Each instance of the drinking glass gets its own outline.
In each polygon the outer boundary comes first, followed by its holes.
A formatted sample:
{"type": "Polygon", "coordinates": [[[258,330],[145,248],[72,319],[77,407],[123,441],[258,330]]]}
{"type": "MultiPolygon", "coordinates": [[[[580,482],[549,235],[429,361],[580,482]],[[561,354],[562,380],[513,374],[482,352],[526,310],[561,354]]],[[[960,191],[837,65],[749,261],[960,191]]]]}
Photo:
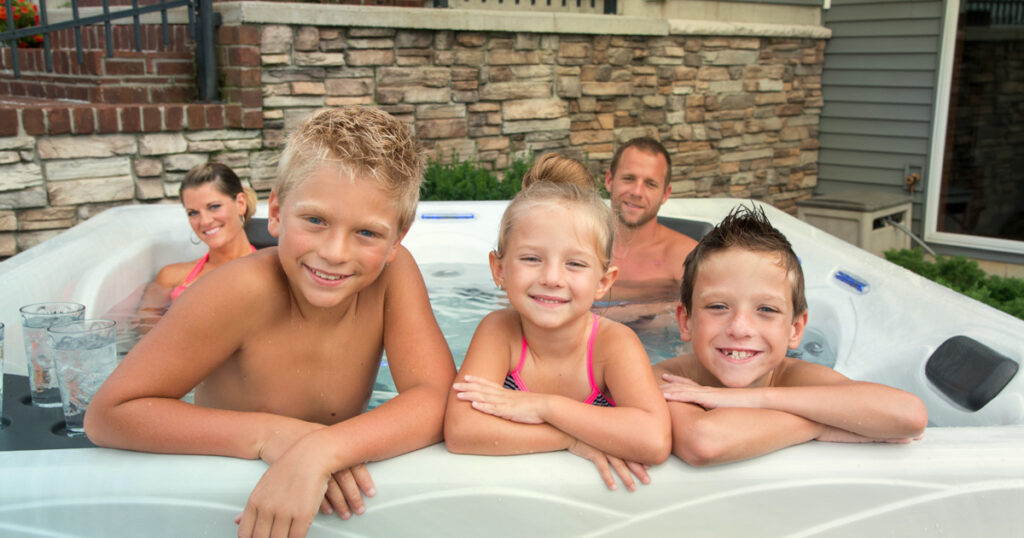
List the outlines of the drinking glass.
{"type": "Polygon", "coordinates": [[[68,435],[72,437],[84,435],[84,417],[89,402],[118,364],[116,348],[116,322],[108,319],[85,319],[52,326],[48,331],[50,345],[54,353],[54,359],[68,435]]]}
{"type": "Polygon", "coordinates": [[[53,365],[52,352],[48,343],[46,332],[49,327],[61,323],[84,319],[85,308],[82,304],[67,302],[47,302],[24,306],[20,308],[24,338],[25,354],[28,365],[28,374],[32,404],[39,407],[57,407],[61,405],[60,393],[53,365]]]}

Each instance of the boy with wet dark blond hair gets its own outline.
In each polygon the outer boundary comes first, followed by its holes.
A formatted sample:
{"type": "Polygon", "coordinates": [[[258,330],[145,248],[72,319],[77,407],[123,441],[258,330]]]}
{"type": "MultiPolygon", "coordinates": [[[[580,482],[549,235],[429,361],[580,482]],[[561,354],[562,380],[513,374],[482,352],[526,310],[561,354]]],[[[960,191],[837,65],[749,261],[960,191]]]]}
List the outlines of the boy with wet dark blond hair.
{"type": "Polygon", "coordinates": [[[927,410],[915,395],[884,385],[854,381],[829,368],[786,356],[786,350],[798,348],[808,317],[802,268],[786,237],[770,224],[762,209],[737,208],[707,234],[686,259],[677,318],[682,339],[693,343],[693,354],[681,355],[654,366],[672,417],[673,453],[692,465],[706,465],[750,458],[810,440],[845,442],[907,442],[921,436],[927,423],[927,410]]]}
{"type": "Polygon", "coordinates": [[[455,372],[452,357],[431,310],[421,274],[409,252],[399,244],[414,217],[424,160],[407,127],[381,110],[354,107],[317,112],[291,134],[280,163],[278,182],[270,195],[268,227],[280,244],[229,263],[197,282],[129,354],[90,404],[86,420],[87,435],[99,445],[157,452],[213,454],[264,460],[270,464],[238,519],[240,536],[303,536],[307,531],[318,508],[345,518],[365,510],[363,495],[373,496],[374,485],[363,463],[388,458],[440,441],[445,402],[455,372]],[[364,414],[384,350],[399,394],[395,398],[364,414]],[[194,386],[196,406],[179,401],[194,386]]]}

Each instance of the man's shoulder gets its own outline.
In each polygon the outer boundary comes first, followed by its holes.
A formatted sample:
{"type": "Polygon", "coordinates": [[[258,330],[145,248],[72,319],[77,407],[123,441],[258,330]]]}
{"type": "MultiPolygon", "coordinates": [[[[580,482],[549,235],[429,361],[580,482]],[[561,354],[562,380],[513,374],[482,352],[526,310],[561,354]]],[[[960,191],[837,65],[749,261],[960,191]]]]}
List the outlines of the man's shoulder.
{"type": "Polygon", "coordinates": [[[697,241],[691,237],[674,229],[659,223],[659,228],[660,236],[663,242],[670,244],[673,249],[685,249],[687,253],[697,245],[697,241]]]}

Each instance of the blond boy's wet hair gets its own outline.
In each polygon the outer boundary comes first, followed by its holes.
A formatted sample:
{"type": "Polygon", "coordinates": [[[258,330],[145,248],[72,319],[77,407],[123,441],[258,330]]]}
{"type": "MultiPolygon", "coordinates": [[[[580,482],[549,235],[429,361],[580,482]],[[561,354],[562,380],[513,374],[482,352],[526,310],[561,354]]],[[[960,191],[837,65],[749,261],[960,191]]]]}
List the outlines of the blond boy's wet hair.
{"type": "Polygon", "coordinates": [[[399,230],[408,230],[414,218],[424,171],[424,155],[408,127],[389,114],[376,108],[352,106],[319,110],[296,128],[289,136],[278,166],[278,175],[274,190],[282,202],[294,188],[322,165],[336,166],[342,173],[356,178],[373,180],[394,202],[399,212],[399,230]]]}
{"type": "Polygon", "coordinates": [[[698,273],[705,260],[713,254],[733,247],[737,247],[751,251],[775,254],[779,256],[779,264],[786,272],[790,283],[793,312],[794,316],[800,315],[807,310],[804,279],[801,264],[790,243],[783,233],[772,226],[762,208],[756,206],[749,208],[741,205],[733,209],[723,220],[704,236],[687,257],[684,263],[684,273],[680,291],[682,305],[688,313],[692,313],[694,287],[698,273]]]}
{"type": "Polygon", "coordinates": [[[603,269],[608,269],[611,259],[615,225],[614,215],[609,207],[599,196],[594,178],[579,161],[554,153],[543,155],[524,177],[522,189],[506,209],[500,226],[498,244],[495,253],[500,260],[503,256],[512,231],[523,214],[534,207],[543,205],[564,207],[571,204],[576,214],[588,216],[587,222],[593,233],[595,250],[603,269]]]}

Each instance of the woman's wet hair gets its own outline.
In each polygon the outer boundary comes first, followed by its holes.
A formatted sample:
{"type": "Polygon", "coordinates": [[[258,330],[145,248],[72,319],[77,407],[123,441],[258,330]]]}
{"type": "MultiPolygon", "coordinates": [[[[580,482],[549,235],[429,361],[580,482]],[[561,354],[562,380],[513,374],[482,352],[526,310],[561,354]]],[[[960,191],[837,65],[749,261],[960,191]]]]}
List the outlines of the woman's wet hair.
{"type": "Polygon", "coordinates": [[[692,305],[694,286],[698,272],[703,264],[712,254],[734,247],[740,248],[755,252],[778,254],[780,265],[785,269],[791,286],[793,314],[798,315],[807,310],[807,306],[804,288],[804,277],[800,262],[787,238],[779,230],[772,226],[762,208],[757,206],[751,207],[740,205],[733,209],[723,220],[704,236],[698,244],[689,254],[684,263],[684,273],[680,291],[681,302],[688,313],[692,312],[692,305]]]}
{"type": "Polygon", "coordinates": [[[501,222],[497,247],[495,252],[499,259],[504,255],[511,233],[524,214],[536,206],[563,207],[571,206],[575,214],[586,216],[593,233],[595,251],[603,269],[607,269],[610,265],[615,226],[613,212],[599,196],[594,177],[579,161],[554,153],[549,153],[540,158],[523,178],[523,187],[506,209],[501,222]]]}
{"type": "Polygon", "coordinates": [[[284,200],[297,185],[321,166],[330,165],[347,175],[371,180],[394,201],[399,212],[399,230],[407,230],[414,218],[424,172],[425,156],[408,126],[383,110],[371,107],[348,106],[321,110],[315,113],[292,132],[280,157],[276,184],[274,190],[279,200],[284,200]]]}
{"type": "Polygon", "coordinates": [[[221,193],[233,199],[240,193],[245,193],[246,208],[243,218],[247,223],[256,210],[257,196],[254,190],[248,185],[244,185],[235,172],[227,165],[211,162],[194,167],[186,173],[179,190],[179,200],[182,200],[182,195],[185,190],[198,187],[204,184],[210,183],[221,193]]]}

